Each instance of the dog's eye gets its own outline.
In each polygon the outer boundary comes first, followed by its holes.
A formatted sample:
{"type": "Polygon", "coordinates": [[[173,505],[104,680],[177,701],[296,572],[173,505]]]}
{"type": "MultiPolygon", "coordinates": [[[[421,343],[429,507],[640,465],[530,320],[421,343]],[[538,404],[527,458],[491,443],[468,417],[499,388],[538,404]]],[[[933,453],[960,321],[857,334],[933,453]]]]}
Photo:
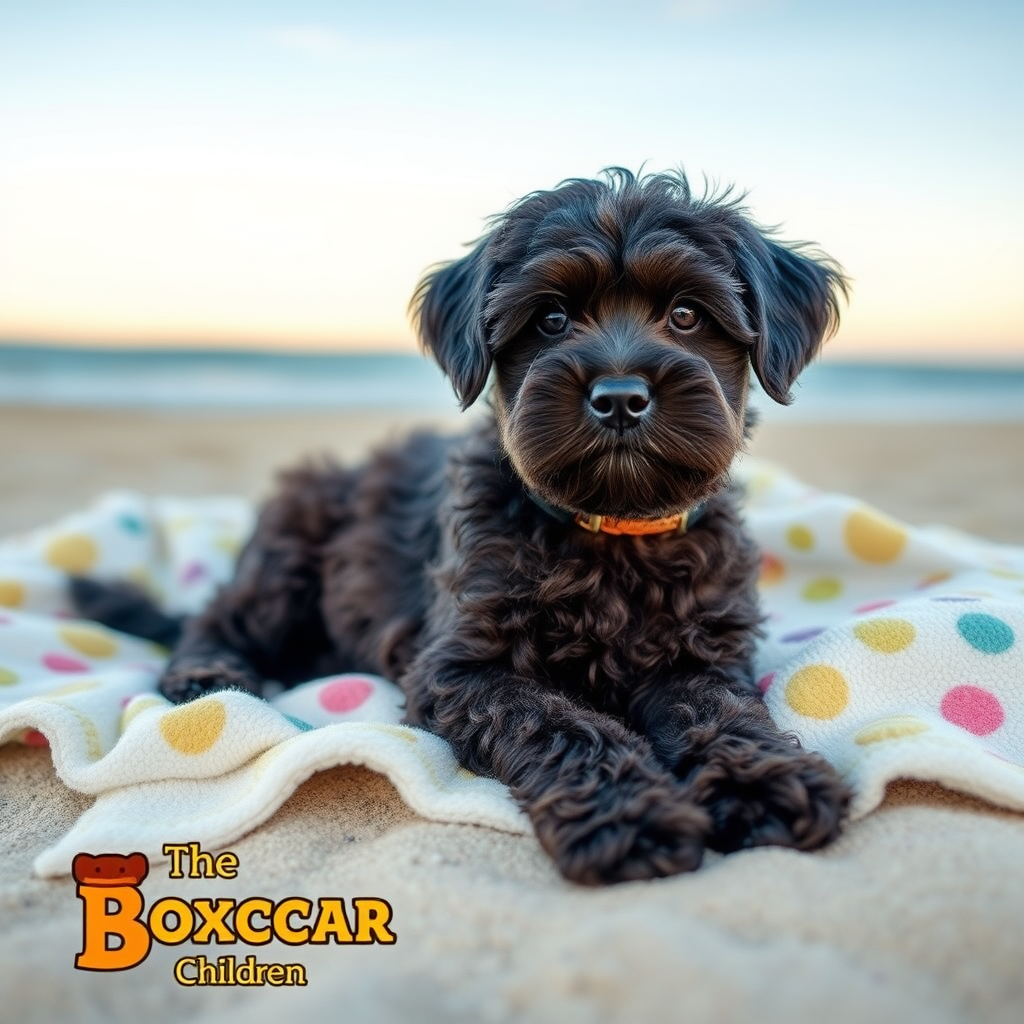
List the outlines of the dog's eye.
{"type": "Polygon", "coordinates": [[[537,325],[542,332],[552,337],[560,335],[565,331],[568,324],[568,318],[564,311],[554,308],[541,313],[537,319],[537,325]]]}
{"type": "Polygon", "coordinates": [[[681,331],[691,331],[700,325],[702,318],[699,310],[694,306],[687,303],[680,303],[671,310],[670,319],[673,326],[681,331]]]}

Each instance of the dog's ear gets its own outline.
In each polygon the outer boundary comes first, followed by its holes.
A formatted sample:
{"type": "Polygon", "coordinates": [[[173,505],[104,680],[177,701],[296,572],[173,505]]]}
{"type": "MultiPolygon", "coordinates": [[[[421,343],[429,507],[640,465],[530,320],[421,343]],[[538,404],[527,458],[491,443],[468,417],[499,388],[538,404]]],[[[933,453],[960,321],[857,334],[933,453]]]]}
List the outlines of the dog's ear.
{"type": "Polygon", "coordinates": [[[484,305],[490,282],[490,261],[486,252],[487,243],[484,239],[465,257],[438,267],[429,272],[418,285],[411,304],[422,347],[434,357],[450,381],[465,410],[480,396],[486,383],[493,359],[487,345],[484,305]]]}
{"type": "Polygon", "coordinates": [[[746,224],[736,255],[738,269],[746,289],[745,301],[757,336],[751,352],[752,367],[764,391],[779,404],[789,404],[791,387],[800,372],[817,353],[822,343],[838,327],[838,296],[846,294],[846,280],[838,266],[825,256],[806,252],[799,246],[783,245],[746,224]]]}

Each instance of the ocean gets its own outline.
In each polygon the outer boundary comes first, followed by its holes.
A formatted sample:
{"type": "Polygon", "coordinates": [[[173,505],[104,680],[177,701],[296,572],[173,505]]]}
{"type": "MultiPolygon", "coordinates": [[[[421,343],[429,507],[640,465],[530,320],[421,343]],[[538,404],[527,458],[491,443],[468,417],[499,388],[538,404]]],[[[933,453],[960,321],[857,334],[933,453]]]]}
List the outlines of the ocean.
{"type": "MultiPolygon", "coordinates": [[[[219,412],[274,412],[396,408],[435,413],[458,406],[443,376],[430,361],[414,354],[297,354],[241,350],[119,349],[0,344],[0,405],[219,412]]],[[[782,409],[755,390],[753,401],[765,420],[924,422],[1024,420],[1024,367],[962,367],[889,363],[841,362],[826,359],[807,368],[794,391],[794,404],[782,409]]]]}

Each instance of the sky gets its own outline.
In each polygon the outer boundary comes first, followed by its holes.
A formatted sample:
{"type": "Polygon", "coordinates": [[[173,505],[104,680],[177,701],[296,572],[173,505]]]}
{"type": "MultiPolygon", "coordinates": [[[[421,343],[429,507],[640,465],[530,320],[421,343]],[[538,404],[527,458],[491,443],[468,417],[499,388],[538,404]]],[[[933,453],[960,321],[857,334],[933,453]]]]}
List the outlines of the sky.
{"type": "Polygon", "coordinates": [[[0,0],[0,340],[414,351],[406,302],[427,265],[458,256],[485,228],[485,219],[525,193],[610,166],[672,168],[743,190],[753,217],[788,239],[813,241],[842,264],[852,280],[851,300],[828,352],[837,357],[1024,362],[1024,4],[1005,0],[856,0],[523,0],[225,1],[147,3],[143,0],[0,0]]]}

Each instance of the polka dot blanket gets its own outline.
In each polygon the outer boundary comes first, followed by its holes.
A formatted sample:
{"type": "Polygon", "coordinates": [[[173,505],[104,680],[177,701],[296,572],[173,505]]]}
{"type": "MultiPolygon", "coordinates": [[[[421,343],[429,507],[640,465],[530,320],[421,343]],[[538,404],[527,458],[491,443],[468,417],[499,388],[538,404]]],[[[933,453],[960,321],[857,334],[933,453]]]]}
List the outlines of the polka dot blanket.
{"type": "MultiPolygon", "coordinates": [[[[444,740],[401,723],[402,695],[390,681],[360,674],[313,680],[267,700],[227,691],[175,708],[155,692],[166,652],[151,644],[72,617],[64,589],[68,571],[136,580],[152,590],[171,611],[193,612],[230,573],[233,556],[252,525],[252,509],[239,499],[151,499],[132,493],[114,493],[58,523],[0,543],[0,740],[50,747],[55,769],[66,785],[97,799],[66,836],[38,856],[34,867],[41,876],[66,873],[76,852],[137,849],[159,862],[164,843],[198,842],[207,847],[223,846],[268,818],[309,775],[334,765],[361,764],[387,775],[412,809],[433,820],[476,824],[526,834],[530,827],[501,784],[461,769],[444,740]]],[[[828,758],[853,787],[855,818],[879,805],[887,782],[899,776],[930,780],[1024,811],[1024,549],[994,545],[939,527],[911,527],[842,495],[817,492],[775,467],[746,460],[735,473],[748,492],[747,519],[764,552],[761,585],[767,624],[755,667],[769,710],[779,725],[828,758]]]]}

